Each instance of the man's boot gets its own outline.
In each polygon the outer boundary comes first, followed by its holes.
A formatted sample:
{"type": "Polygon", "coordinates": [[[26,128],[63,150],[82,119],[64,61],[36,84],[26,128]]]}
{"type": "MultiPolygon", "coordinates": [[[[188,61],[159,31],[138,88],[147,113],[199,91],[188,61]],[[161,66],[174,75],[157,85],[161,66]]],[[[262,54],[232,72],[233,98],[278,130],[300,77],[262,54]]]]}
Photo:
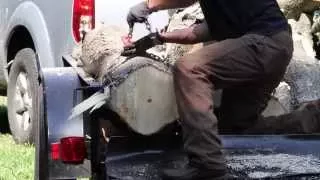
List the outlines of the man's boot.
{"type": "Polygon", "coordinates": [[[307,134],[320,133],[320,100],[316,100],[302,104],[299,108],[292,112],[291,113],[278,116],[274,116],[262,118],[259,119],[256,124],[252,127],[247,129],[243,134],[307,134]]]}
{"type": "Polygon", "coordinates": [[[190,164],[188,164],[183,167],[174,169],[175,168],[169,169],[164,169],[163,172],[162,176],[163,180],[216,180],[225,179],[226,175],[226,170],[216,170],[210,169],[203,167],[197,166],[190,164]]]}

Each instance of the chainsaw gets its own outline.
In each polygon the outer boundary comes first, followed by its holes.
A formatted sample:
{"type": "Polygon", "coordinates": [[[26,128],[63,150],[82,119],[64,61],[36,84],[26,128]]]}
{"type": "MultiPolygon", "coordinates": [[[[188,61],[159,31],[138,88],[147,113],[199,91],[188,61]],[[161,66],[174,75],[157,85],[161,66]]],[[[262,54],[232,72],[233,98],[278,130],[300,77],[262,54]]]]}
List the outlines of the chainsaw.
{"type": "Polygon", "coordinates": [[[145,21],[146,27],[147,29],[150,33],[134,42],[130,41],[132,40],[133,27],[130,28],[129,33],[127,36],[122,37],[122,41],[124,45],[123,50],[121,54],[123,56],[143,56],[147,54],[147,50],[157,45],[159,45],[163,44],[163,41],[158,32],[152,32],[150,24],[148,21],[145,21]]]}

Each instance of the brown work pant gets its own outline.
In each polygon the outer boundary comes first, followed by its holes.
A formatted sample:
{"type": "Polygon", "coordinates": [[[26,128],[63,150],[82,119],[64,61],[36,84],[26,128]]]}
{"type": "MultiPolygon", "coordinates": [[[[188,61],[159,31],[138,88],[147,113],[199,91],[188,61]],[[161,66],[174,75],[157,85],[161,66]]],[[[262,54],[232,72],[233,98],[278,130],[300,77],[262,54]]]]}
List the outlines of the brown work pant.
{"type": "MultiPolygon", "coordinates": [[[[184,147],[185,151],[188,153],[190,162],[210,169],[221,170],[225,168],[223,155],[221,149],[221,142],[218,136],[218,118],[219,120],[219,129],[223,132],[241,133],[246,131],[251,133],[266,130],[264,133],[275,132],[280,133],[288,129],[286,121],[294,121],[301,117],[301,113],[297,112],[287,115],[276,117],[269,117],[268,122],[278,124],[275,126],[262,123],[261,113],[265,108],[273,90],[277,87],[281,80],[292,57],[293,47],[291,33],[287,31],[283,31],[269,37],[255,34],[247,34],[239,38],[226,40],[210,44],[191,54],[186,55],[178,60],[174,68],[174,79],[178,108],[181,119],[184,147]],[[213,94],[215,89],[223,89],[223,93],[221,107],[219,113],[215,115],[213,112],[213,94]],[[253,127],[252,131],[247,130],[253,127]]],[[[289,123],[293,128],[288,133],[304,131],[299,124],[289,123]]]]}

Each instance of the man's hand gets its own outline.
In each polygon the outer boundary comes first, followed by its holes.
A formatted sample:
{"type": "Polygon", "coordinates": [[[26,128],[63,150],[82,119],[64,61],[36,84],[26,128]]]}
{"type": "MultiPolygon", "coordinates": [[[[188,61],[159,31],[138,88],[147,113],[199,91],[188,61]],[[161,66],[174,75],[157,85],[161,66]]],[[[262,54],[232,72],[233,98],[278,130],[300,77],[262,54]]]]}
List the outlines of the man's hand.
{"type": "Polygon", "coordinates": [[[130,28],[133,28],[134,24],[137,23],[142,23],[146,21],[148,17],[151,13],[151,10],[149,9],[146,1],[140,2],[142,3],[137,4],[131,8],[127,16],[127,21],[130,28]]]}

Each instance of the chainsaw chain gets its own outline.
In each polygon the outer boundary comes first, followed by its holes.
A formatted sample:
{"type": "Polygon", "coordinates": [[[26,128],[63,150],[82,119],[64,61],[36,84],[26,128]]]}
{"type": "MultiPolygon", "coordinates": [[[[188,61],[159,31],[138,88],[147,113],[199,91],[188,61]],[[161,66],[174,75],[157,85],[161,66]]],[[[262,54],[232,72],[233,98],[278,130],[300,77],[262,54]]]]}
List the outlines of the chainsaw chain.
{"type": "Polygon", "coordinates": [[[148,56],[149,58],[158,62],[160,62],[164,64],[165,64],[165,65],[170,67],[171,66],[168,62],[164,61],[166,60],[162,58],[157,55],[156,55],[152,53],[145,52],[147,58],[148,56]]]}
{"type": "MultiPolygon", "coordinates": [[[[139,69],[152,65],[153,64],[147,63],[145,65],[141,65],[137,67],[134,67],[127,70],[129,71],[114,74],[116,67],[118,67],[131,59],[128,59],[115,67],[111,68],[109,72],[104,75],[102,82],[103,86],[108,86],[114,88],[115,88],[121,84],[124,80],[128,78],[129,74],[139,69]]],[[[164,61],[164,59],[154,54],[145,52],[144,57],[146,57],[151,59],[154,61],[159,62],[165,65],[166,65],[167,68],[165,69],[169,69],[173,66],[172,65],[164,61]]],[[[165,72],[169,72],[165,70],[156,66],[153,67],[157,68],[160,71],[165,72]]]]}

